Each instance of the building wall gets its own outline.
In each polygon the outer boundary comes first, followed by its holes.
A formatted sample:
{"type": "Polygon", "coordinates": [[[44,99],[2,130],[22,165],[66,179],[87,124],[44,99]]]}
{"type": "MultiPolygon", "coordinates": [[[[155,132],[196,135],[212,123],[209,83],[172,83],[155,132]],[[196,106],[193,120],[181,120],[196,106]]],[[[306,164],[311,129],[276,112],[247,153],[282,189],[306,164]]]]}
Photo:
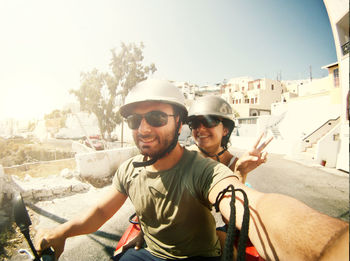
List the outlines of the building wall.
{"type": "Polygon", "coordinates": [[[349,42],[349,0],[324,0],[332,29],[338,62],[339,68],[339,77],[341,92],[341,113],[340,142],[340,147],[337,160],[337,168],[349,172],[349,123],[347,107],[347,102],[349,91],[349,53],[344,54],[342,48],[344,44],[349,42]]]}
{"type": "MultiPolygon", "coordinates": [[[[301,137],[309,134],[312,132],[328,120],[333,119],[339,117],[340,109],[340,104],[333,104],[330,96],[326,93],[327,94],[321,94],[305,97],[300,97],[292,100],[286,104],[285,109],[287,113],[285,119],[281,123],[280,129],[285,136],[290,137],[294,136],[301,137]]],[[[282,111],[281,107],[279,113],[281,113],[282,111]]],[[[276,112],[272,112],[273,114],[276,112]]]]}
{"type": "Polygon", "coordinates": [[[245,117],[249,116],[250,111],[250,107],[249,104],[234,104],[230,103],[230,104],[234,111],[236,111],[238,113],[239,117],[245,117]]]}
{"type": "Polygon", "coordinates": [[[323,160],[326,162],[326,166],[329,167],[334,168],[336,167],[337,159],[337,153],[339,149],[340,141],[336,138],[339,134],[340,130],[340,125],[338,125],[330,131],[325,136],[321,138],[317,144],[316,160],[320,165],[323,160]]]}
{"type": "Polygon", "coordinates": [[[312,81],[306,84],[299,86],[299,96],[305,96],[329,91],[334,88],[334,87],[331,76],[329,76],[319,79],[315,79],[312,81]]]}
{"type": "Polygon", "coordinates": [[[281,96],[283,88],[282,83],[279,81],[268,79],[263,79],[251,80],[247,78],[240,79],[238,80],[231,80],[227,86],[225,87],[225,91],[222,97],[231,104],[241,117],[246,117],[254,115],[270,114],[271,103],[281,101],[281,96]]]}

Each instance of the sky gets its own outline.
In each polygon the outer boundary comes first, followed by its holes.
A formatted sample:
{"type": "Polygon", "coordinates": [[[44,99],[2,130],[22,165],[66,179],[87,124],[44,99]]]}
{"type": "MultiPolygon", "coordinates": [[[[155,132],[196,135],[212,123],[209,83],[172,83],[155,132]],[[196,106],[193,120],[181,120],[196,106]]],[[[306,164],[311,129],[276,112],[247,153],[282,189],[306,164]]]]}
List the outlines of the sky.
{"type": "Polygon", "coordinates": [[[275,79],[279,73],[283,80],[309,79],[311,69],[313,79],[327,76],[327,71],[321,67],[337,61],[333,37],[326,9],[322,0],[188,0],[101,0],[97,1],[87,0],[30,0],[0,0],[0,120],[10,117],[25,119],[42,116],[56,109],[61,109],[65,103],[75,101],[74,97],[69,94],[69,89],[78,89],[80,85],[80,73],[90,71],[95,68],[106,73],[111,57],[110,49],[120,50],[121,43],[144,43],[144,65],[155,63],[157,70],[154,77],[177,81],[186,81],[200,85],[210,85],[237,77],[268,78],[275,79]]]}

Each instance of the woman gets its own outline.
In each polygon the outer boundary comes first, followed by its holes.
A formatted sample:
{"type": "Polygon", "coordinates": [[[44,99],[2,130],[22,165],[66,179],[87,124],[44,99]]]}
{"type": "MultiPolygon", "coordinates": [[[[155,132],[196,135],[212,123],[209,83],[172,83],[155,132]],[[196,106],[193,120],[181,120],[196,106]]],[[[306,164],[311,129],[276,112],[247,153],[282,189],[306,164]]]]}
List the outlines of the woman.
{"type": "MultiPolygon", "coordinates": [[[[245,153],[239,159],[233,155],[228,150],[228,145],[230,137],[235,125],[233,119],[232,107],[222,98],[214,96],[206,96],[196,100],[189,109],[188,120],[188,125],[192,132],[192,136],[195,141],[195,145],[190,146],[189,149],[199,151],[205,157],[209,157],[222,163],[229,167],[239,177],[241,182],[245,184],[246,178],[248,173],[266,161],[267,157],[267,153],[262,151],[272,139],[272,137],[258,147],[264,132],[258,139],[252,148],[245,153]]],[[[217,233],[223,250],[225,244],[227,227],[223,221],[220,215],[213,210],[212,213],[216,221],[217,229],[217,233]]],[[[234,250],[234,256],[237,254],[234,250]]]]}
{"type": "Polygon", "coordinates": [[[252,148],[242,155],[239,159],[233,155],[228,150],[228,145],[230,137],[235,125],[233,119],[232,107],[222,98],[215,96],[206,96],[195,100],[189,109],[188,120],[188,124],[192,132],[192,136],[195,141],[195,145],[190,146],[188,149],[197,150],[205,157],[209,157],[226,165],[240,177],[243,184],[246,180],[247,174],[267,160],[267,152],[262,152],[264,149],[273,138],[268,139],[266,142],[259,146],[258,146],[264,134],[260,136],[252,148]]]}

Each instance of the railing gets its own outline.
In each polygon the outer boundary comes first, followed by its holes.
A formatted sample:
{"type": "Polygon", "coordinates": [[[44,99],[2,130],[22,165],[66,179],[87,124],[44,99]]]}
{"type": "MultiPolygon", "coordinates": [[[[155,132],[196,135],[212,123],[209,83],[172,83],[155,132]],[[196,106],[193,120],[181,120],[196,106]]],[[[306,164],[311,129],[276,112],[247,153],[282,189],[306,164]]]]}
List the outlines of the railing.
{"type": "Polygon", "coordinates": [[[338,118],[328,120],[318,128],[310,134],[303,138],[302,143],[303,149],[304,151],[307,147],[311,147],[313,143],[314,143],[324,135],[331,129],[333,128],[335,124],[336,124],[340,121],[340,117],[336,117],[338,118]]]}
{"type": "Polygon", "coordinates": [[[343,55],[345,55],[349,53],[350,46],[350,42],[345,43],[344,46],[343,44],[341,48],[342,48],[343,55]]]}

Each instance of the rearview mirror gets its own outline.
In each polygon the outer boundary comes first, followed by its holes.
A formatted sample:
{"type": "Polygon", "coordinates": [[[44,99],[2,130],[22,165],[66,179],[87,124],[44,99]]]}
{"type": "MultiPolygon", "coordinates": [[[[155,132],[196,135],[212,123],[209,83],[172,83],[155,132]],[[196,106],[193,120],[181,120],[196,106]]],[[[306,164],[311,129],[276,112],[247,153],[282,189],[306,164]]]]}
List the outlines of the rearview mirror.
{"type": "Polygon", "coordinates": [[[22,197],[20,194],[17,194],[13,199],[13,210],[15,221],[17,225],[20,229],[21,231],[26,230],[28,230],[30,225],[32,224],[30,219],[22,197]]]}

